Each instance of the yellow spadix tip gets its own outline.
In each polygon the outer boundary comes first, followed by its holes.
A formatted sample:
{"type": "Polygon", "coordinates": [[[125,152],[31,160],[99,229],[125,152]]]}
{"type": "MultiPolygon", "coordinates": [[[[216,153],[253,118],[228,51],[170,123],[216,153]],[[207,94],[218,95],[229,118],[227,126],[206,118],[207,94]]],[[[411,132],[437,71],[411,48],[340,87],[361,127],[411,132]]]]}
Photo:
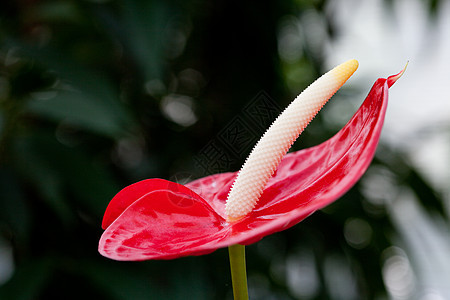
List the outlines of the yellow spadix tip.
{"type": "Polygon", "coordinates": [[[334,75],[339,85],[343,85],[352,75],[357,69],[359,65],[358,61],[355,59],[351,59],[339,65],[330,71],[331,74],[334,75]]]}

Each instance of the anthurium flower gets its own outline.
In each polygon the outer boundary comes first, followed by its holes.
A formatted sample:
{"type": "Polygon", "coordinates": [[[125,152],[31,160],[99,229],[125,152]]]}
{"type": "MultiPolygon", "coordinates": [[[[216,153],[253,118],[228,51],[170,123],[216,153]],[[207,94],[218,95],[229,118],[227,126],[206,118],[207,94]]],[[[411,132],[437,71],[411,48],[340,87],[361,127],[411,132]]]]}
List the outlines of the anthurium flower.
{"type": "MultiPolygon", "coordinates": [[[[105,230],[99,242],[99,252],[106,257],[117,260],[171,259],[184,256],[206,254],[220,248],[237,244],[249,245],[268,235],[288,228],[298,223],[317,210],[328,205],[340,197],[356,183],[368,167],[374,155],[379,139],[387,106],[389,88],[403,73],[377,80],[363,103],[348,123],[334,136],[320,145],[284,155],[298,135],[323,105],[357,68],[357,61],[348,61],[345,66],[344,78],[338,79],[337,87],[327,90],[319,84],[304,91],[316,99],[311,103],[291,109],[296,100],[286,110],[295,111],[290,117],[303,118],[302,124],[292,125],[291,121],[286,121],[282,130],[277,129],[272,134],[267,132],[255,148],[240,173],[247,173],[247,183],[240,184],[238,172],[211,175],[183,185],[161,179],[149,179],[138,182],[123,189],[112,199],[105,213],[102,226],[105,230]],[[279,135],[285,135],[283,145],[278,148],[279,141],[274,141],[279,135]],[[306,109],[307,113],[298,115],[297,109],[306,109]],[[263,148],[255,155],[256,159],[251,158],[258,148],[263,148]],[[268,151],[275,151],[273,155],[263,155],[268,151]],[[268,143],[260,142],[267,136],[268,143]],[[244,171],[246,165],[250,165],[249,171],[244,171]]],[[[334,75],[339,66],[322,77],[334,75]]]]}

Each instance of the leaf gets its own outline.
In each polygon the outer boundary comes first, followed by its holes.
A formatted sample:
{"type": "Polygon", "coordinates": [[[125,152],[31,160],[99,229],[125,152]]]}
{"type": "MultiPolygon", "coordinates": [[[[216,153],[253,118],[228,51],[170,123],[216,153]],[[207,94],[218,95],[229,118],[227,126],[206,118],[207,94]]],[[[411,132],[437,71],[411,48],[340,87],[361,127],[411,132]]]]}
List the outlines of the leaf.
{"type": "Polygon", "coordinates": [[[57,122],[65,121],[72,125],[94,133],[117,139],[126,135],[136,129],[136,125],[127,107],[119,99],[118,89],[114,89],[111,83],[102,74],[85,68],[76,62],[53,49],[36,49],[17,42],[10,42],[14,46],[20,48],[22,55],[33,59],[58,77],[61,82],[56,87],[35,93],[26,106],[26,111],[57,122]]]}
{"type": "Polygon", "coordinates": [[[114,111],[111,106],[100,98],[96,98],[89,94],[78,91],[59,91],[56,96],[50,99],[42,100],[32,100],[28,102],[27,108],[29,112],[57,122],[64,122],[78,128],[94,133],[117,139],[128,134],[133,127],[129,125],[127,121],[122,120],[122,117],[114,111]]]}
{"type": "Polygon", "coordinates": [[[68,218],[75,213],[69,202],[76,203],[77,207],[84,209],[95,216],[101,216],[108,200],[113,195],[117,185],[105,169],[95,164],[93,159],[81,151],[76,151],[59,143],[52,134],[41,132],[31,136],[18,138],[15,147],[15,162],[24,177],[34,185],[36,189],[47,203],[63,220],[68,218]]]}
{"type": "Polygon", "coordinates": [[[139,68],[143,74],[146,80],[163,77],[163,61],[164,53],[163,42],[167,37],[164,33],[167,26],[167,22],[170,17],[169,8],[165,2],[157,1],[146,1],[122,0],[122,27],[117,28],[118,35],[124,43],[127,49],[133,56],[139,68]]]}

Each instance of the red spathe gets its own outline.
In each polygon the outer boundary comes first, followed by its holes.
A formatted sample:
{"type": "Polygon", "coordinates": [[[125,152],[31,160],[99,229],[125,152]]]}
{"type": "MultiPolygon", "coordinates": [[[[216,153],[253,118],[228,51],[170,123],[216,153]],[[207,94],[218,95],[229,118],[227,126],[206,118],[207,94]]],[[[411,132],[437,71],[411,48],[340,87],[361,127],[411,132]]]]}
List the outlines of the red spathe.
{"type": "Polygon", "coordinates": [[[291,227],[304,219],[315,211],[328,205],[339,198],[355,184],[367,169],[374,155],[379,139],[387,106],[389,88],[399,77],[400,73],[385,79],[377,79],[365,101],[347,124],[332,138],[317,146],[288,154],[282,160],[275,174],[269,181],[261,197],[253,211],[237,222],[227,223],[225,213],[225,205],[229,190],[237,173],[226,173],[213,175],[196,180],[184,186],[179,184],[161,179],[150,179],[141,181],[125,188],[112,199],[105,213],[102,226],[105,230],[99,242],[99,252],[106,257],[117,260],[131,260],[170,259],[190,255],[199,255],[209,253],[219,248],[237,244],[247,245],[256,242],[265,236],[291,227]]]}

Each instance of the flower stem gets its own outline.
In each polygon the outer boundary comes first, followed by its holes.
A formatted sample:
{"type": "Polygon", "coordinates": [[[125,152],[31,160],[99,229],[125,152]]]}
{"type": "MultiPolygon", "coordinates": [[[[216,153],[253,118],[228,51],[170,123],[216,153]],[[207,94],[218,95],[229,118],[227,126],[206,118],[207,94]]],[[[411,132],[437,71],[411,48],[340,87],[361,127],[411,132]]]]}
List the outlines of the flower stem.
{"type": "Polygon", "coordinates": [[[228,247],[229,249],[229,255],[231,271],[232,279],[233,290],[234,300],[248,300],[247,277],[246,273],[245,252],[245,246],[237,244],[228,247]]]}

